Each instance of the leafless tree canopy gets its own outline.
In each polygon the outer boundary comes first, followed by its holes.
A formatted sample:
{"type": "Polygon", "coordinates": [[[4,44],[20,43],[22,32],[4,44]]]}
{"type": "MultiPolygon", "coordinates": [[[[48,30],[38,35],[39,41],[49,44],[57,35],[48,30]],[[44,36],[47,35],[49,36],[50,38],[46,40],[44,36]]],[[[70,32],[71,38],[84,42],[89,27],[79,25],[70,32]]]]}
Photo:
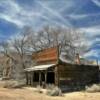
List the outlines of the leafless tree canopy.
{"type": "Polygon", "coordinates": [[[59,46],[60,50],[60,53],[64,51],[65,52],[70,56],[74,56],[76,52],[77,53],[81,53],[81,54],[86,51],[87,48],[85,43],[86,39],[85,41],[85,36],[83,32],[80,32],[80,31],[76,29],[72,29],[57,27],[51,27],[47,26],[45,27],[41,30],[36,33],[31,34],[31,36],[29,38],[29,44],[31,48],[32,49],[34,49],[31,51],[37,51],[41,50],[45,48],[59,46]]]}
{"type": "Polygon", "coordinates": [[[84,45],[84,41],[86,41],[84,37],[84,33],[79,31],[80,30],[75,29],[71,29],[59,27],[55,27],[45,26],[43,29],[38,31],[39,32],[34,32],[32,28],[30,27],[24,27],[24,29],[20,32],[22,33],[18,34],[13,38],[8,41],[4,42],[1,43],[0,46],[2,48],[1,50],[3,54],[11,59],[13,59],[13,61],[18,60],[15,58],[17,57],[12,54],[15,53],[16,53],[20,60],[16,62],[20,62],[21,65],[23,69],[26,67],[26,63],[25,63],[27,59],[25,57],[30,54],[30,55],[34,52],[39,51],[46,48],[52,47],[59,46],[60,50],[59,48],[60,53],[62,52],[66,52],[67,54],[68,55],[73,58],[73,57],[77,51],[77,53],[81,53],[85,52],[87,48],[85,44],[84,45]]]}

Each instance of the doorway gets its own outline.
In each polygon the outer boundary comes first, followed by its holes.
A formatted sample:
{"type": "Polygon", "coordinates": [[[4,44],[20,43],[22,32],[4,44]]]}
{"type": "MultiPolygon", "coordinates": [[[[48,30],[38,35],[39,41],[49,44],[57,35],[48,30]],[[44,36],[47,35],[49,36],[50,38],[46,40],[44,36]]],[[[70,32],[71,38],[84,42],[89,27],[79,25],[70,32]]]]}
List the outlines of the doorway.
{"type": "Polygon", "coordinates": [[[54,72],[48,72],[47,75],[47,83],[50,84],[54,84],[55,82],[55,76],[54,72]]]}

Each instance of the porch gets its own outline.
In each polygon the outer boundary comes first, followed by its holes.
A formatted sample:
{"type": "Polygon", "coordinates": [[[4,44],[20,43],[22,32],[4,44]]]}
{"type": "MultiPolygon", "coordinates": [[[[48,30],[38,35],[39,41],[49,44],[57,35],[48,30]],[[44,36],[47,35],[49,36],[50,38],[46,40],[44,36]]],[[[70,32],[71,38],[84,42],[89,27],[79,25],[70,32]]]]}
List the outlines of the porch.
{"type": "Polygon", "coordinates": [[[40,85],[38,86],[46,87],[47,84],[55,84],[55,77],[56,79],[55,74],[55,64],[51,64],[47,65],[40,65],[25,69],[26,79],[26,84],[28,85],[35,86],[40,85]]]}

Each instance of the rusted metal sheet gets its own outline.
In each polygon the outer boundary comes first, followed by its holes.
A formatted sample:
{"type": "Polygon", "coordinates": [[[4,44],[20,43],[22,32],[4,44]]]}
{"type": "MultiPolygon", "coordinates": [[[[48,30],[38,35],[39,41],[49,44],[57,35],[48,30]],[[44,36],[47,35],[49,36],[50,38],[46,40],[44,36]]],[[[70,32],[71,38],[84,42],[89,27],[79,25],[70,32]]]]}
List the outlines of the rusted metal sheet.
{"type": "Polygon", "coordinates": [[[41,51],[32,55],[33,60],[34,60],[38,63],[47,63],[45,62],[53,63],[51,62],[56,63],[57,62],[58,56],[58,48],[56,47],[51,47],[53,48],[49,48],[41,51]]]}

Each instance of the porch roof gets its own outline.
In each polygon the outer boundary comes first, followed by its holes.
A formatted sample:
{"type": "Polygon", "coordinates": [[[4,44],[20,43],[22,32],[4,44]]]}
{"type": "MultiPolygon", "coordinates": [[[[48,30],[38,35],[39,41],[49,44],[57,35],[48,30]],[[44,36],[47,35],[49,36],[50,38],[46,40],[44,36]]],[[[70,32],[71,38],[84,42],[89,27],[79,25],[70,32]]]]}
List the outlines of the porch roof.
{"type": "Polygon", "coordinates": [[[23,70],[29,72],[34,71],[43,70],[47,70],[47,69],[56,65],[57,64],[48,64],[46,65],[41,65],[35,66],[28,68],[27,68],[23,70]]]}

